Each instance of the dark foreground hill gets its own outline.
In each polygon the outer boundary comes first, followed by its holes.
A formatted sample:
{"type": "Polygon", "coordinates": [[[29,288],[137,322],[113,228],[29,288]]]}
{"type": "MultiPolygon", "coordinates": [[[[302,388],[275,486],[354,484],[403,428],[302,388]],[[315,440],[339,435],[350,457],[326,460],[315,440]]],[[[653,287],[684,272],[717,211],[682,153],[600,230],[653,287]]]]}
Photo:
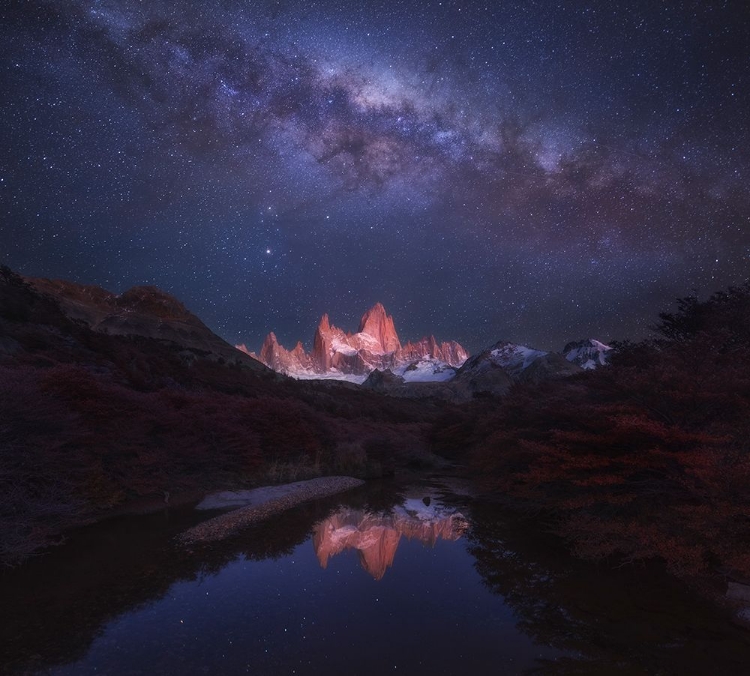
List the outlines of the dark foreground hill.
{"type": "Polygon", "coordinates": [[[281,376],[224,342],[175,299],[151,287],[141,287],[118,296],[96,288],[45,280],[25,280],[5,267],[0,272],[0,531],[0,560],[15,563],[59,538],[66,528],[122,511],[180,501],[209,489],[302,478],[328,472],[375,476],[390,472],[397,463],[422,463],[427,458],[426,431],[436,411],[431,403],[395,401],[343,383],[305,384],[281,376]]]}
{"type": "Polygon", "coordinates": [[[578,555],[627,563],[657,559],[682,578],[716,586],[717,580],[750,581],[750,283],[701,300],[691,296],[680,300],[676,311],[661,313],[652,339],[617,344],[607,367],[584,371],[548,361],[534,377],[497,380],[499,346],[478,364],[501,386],[496,393],[485,388],[463,404],[420,398],[396,398],[347,383],[294,381],[234,352],[177,301],[149,287],[118,298],[100,290],[25,280],[4,267],[0,274],[0,560],[14,564],[59,539],[68,528],[123,511],[185,501],[210,489],[306,478],[325,473],[383,476],[401,465],[425,465],[441,454],[468,465],[490,495],[534,517],[563,537],[578,555]]]}
{"type": "Polygon", "coordinates": [[[136,286],[118,295],[95,286],[83,285],[63,280],[27,279],[30,287],[57,304],[67,318],[89,328],[94,332],[117,336],[137,336],[179,347],[182,359],[189,359],[197,357],[243,366],[254,371],[264,371],[265,367],[258,361],[238,350],[214,333],[176,298],[153,286],[136,286]]]}

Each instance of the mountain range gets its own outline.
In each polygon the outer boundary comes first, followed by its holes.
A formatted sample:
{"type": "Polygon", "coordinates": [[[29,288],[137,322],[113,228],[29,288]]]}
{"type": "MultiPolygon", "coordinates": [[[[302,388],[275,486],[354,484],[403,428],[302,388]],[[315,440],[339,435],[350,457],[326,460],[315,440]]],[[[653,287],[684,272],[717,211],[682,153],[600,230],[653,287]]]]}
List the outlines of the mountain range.
{"type": "Polygon", "coordinates": [[[175,347],[186,364],[199,357],[222,363],[238,365],[257,371],[275,372],[303,380],[326,379],[354,381],[367,390],[408,398],[429,396],[459,402],[479,396],[498,396],[506,393],[515,382],[535,382],[552,377],[559,377],[606,365],[612,348],[594,339],[567,343],[561,352],[548,352],[508,342],[500,341],[472,357],[457,341],[438,342],[432,335],[413,342],[401,343],[392,317],[379,302],[363,314],[356,333],[346,332],[331,323],[327,314],[322,317],[314,334],[312,351],[307,353],[300,341],[291,351],[283,348],[272,331],[268,334],[258,356],[243,345],[232,346],[213,332],[177,299],[156,287],[138,285],[118,295],[98,287],[59,280],[28,278],[27,282],[38,292],[54,300],[69,319],[98,333],[149,338],[175,347]]]}
{"type": "MultiPolygon", "coordinates": [[[[467,401],[480,396],[502,396],[517,382],[538,382],[542,380],[567,376],[607,364],[612,348],[592,339],[568,343],[562,353],[548,352],[504,341],[499,342],[467,359],[461,367],[452,371],[440,380],[424,378],[418,381],[408,379],[408,373],[403,374],[389,370],[372,372],[361,385],[366,388],[393,396],[408,397],[419,397],[430,396],[457,402],[467,401]]],[[[417,362],[407,368],[420,369],[421,363],[417,362]]]]}
{"type": "Polygon", "coordinates": [[[456,401],[468,400],[476,396],[502,395],[516,382],[534,382],[548,378],[568,375],[606,365],[612,348],[596,339],[586,339],[567,343],[561,352],[549,352],[505,341],[501,341],[471,357],[463,347],[455,341],[439,342],[432,336],[402,345],[393,320],[380,302],[363,314],[357,333],[345,332],[330,323],[329,315],[324,314],[314,334],[312,351],[308,354],[300,341],[291,351],[281,345],[273,332],[269,333],[257,355],[243,344],[236,347],[276,371],[298,379],[335,379],[355,382],[370,390],[402,397],[418,397],[429,396],[456,401]]]}
{"type": "Polygon", "coordinates": [[[456,341],[438,342],[432,335],[415,342],[401,343],[392,316],[387,314],[383,304],[377,303],[363,315],[356,333],[346,332],[331,324],[327,314],[323,315],[314,334],[312,351],[308,354],[300,341],[291,351],[282,346],[273,332],[268,334],[257,356],[243,344],[236,347],[274,370],[299,379],[331,378],[361,382],[373,371],[387,369],[402,375],[408,373],[416,379],[441,380],[441,374],[450,378],[468,357],[467,351],[456,341]],[[410,367],[419,363],[423,364],[419,369],[410,367]]]}

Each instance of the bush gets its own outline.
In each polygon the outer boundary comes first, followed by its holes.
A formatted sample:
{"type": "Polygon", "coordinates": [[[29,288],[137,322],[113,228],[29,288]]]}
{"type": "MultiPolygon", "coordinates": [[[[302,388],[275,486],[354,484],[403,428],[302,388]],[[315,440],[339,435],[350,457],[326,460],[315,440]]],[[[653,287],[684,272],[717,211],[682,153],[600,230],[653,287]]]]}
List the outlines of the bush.
{"type": "Polygon", "coordinates": [[[490,488],[512,497],[528,508],[553,515],[558,532],[567,537],[578,553],[594,559],[616,555],[627,561],[660,557],[674,573],[687,577],[703,575],[719,567],[750,578],[750,344],[750,285],[698,301],[694,299],[680,301],[677,313],[662,313],[657,337],[639,344],[622,344],[610,367],[572,378],[518,388],[480,422],[482,440],[477,445],[472,461],[490,488]]]}

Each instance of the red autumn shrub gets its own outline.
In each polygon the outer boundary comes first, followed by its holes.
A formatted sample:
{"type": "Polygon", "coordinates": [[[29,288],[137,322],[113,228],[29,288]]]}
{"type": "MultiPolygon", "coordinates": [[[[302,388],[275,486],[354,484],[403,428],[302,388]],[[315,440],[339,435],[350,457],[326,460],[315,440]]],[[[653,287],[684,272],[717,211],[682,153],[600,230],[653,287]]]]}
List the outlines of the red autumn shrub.
{"type": "Polygon", "coordinates": [[[553,514],[557,528],[582,555],[598,558],[616,554],[630,560],[660,557],[679,575],[696,575],[720,566],[750,577],[750,376],[750,286],[713,296],[707,302],[683,301],[676,314],[662,313],[658,338],[640,344],[621,346],[610,367],[576,377],[515,389],[502,405],[481,419],[482,437],[472,461],[485,478],[487,486],[524,503],[527,507],[553,514]]]}

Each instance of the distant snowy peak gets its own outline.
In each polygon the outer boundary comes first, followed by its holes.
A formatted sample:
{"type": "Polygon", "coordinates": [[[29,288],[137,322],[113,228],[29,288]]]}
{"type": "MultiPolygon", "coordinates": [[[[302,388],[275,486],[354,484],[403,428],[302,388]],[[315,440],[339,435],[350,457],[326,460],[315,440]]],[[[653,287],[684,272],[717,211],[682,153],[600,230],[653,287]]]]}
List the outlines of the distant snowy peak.
{"type": "Polygon", "coordinates": [[[547,379],[572,375],[581,371],[581,367],[577,364],[567,361],[561,353],[549,352],[505,341],[501,341],[469,359],[457,372],[455,382],[464,384],[472,393],[489,393],[495,395],[505,394],[514,382],[537,382],[547,379]]]}
{"type": "Polygon", "coordinates": [[[489,359],[497,365],[502,367],[512,375],[517,374],[529,367],[535,360],[546,356],[550,353],[528,347],[507,342],[499,342],[489,349],[489,359]]]}
{"type": "Polygon", "coordinates": [[[379,369],[372,372],[363,383],[363,387],[398,397],[433,396],[456,402],[465,402],[477,397],[497,397],[506,395],[514,385],[519,383],[530,384],[581,374],[583,370],[606,364],[610,347],[598,341],[589,340],[572,343],[566,346],[567,353],[541,350],[505,341],[501,341],[470,357],[458,368],[429,357],[424,357],[392,369],[379,369]],[[576,356],[581,358],[583,366],[576,361],[576,356]]]}
{"type": "MultiPolygon", "coordinates": [[[[397,334],[393,317],[387,314],[383,305],[379,302],[362,315],[357,333],[346,332],[332,324],[327,314],[323,315],[314,334],[312,350],[308,355],[300,342],[293,350],[288,350],[279,344],[274,332],[269,333],[259,353],[259,359],[274,370],[301,379],[320,377],[351,380],[355,378],[361,380],[374,370],[389,370],[396,372],[408,382],[422,382],[447,380],[455,374],[455,370],[467,360],[468,354],[461,345],[454,341],[440,343],[432,336],[402,345],[397,334]]],[[[239,349],[248,350],[243,345],[239,349]]]]}
{"type": "Polygon", "coordinates": [[[556,363],[559,365],[561,356],[571,364],[587,370],[607,365],[612,347],[593,339],[588,339],[568,343],[561,353],[544,351],[504,341],[500,341],[473,359],[483,358],[502,368],[512,376],[517,377],[532,367],[538,368],[543,363],[549,367],[556,363]]]}
{"type": "Polygon", "coordinates": [[[570,362],[577,364],[582,368],[588,370],[594,369],[608,364],[610,354],[613,348],[594,339],[586,339],[566,344],[562,352],[563,356],[570,362]]]}

